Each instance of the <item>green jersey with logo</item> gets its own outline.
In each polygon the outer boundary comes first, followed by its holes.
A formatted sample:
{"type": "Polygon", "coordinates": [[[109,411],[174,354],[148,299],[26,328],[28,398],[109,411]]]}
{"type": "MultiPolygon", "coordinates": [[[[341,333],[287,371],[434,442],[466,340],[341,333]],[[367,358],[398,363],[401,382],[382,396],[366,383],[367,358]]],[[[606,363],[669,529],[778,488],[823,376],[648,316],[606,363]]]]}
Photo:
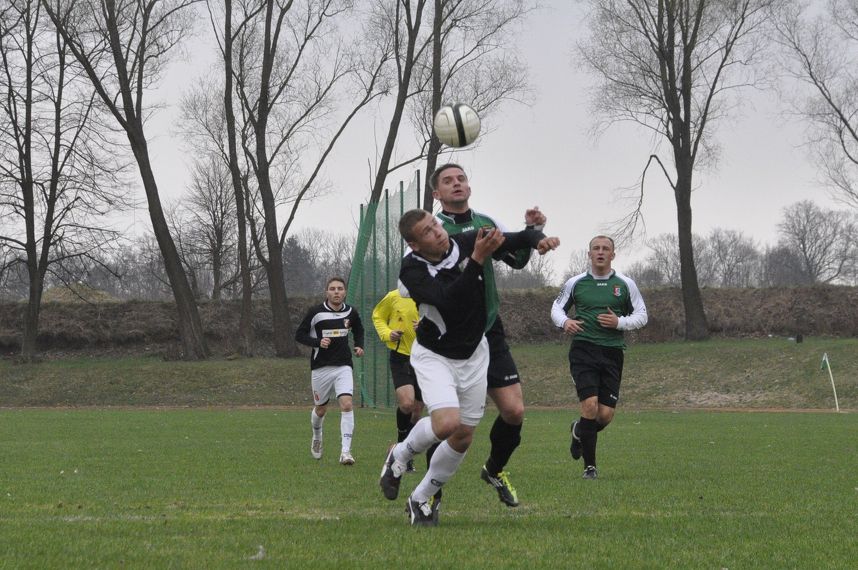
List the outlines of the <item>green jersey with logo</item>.
{"type": "Polygon", "coordinates": [[[574,338],[607,347],[625,348],[624,331],[642,328],[647,322],[647,311],[639,289],[631,278],[614,271],[608,277],[602,278],[595,277],[589,272],[582,273],[571,278],[566,282],[552,306],[551,316],[555,326],[562,327],[567,318],[572,318],[583,321],[583,331],[576,334],[574,338]],[[601,326],[596,318],[600,314],[608,313],[608,308],[620,319],[616,329],[601,326]],[[574,314],[570,317],[570,312],[574,306],[574,314]]]}
{"type": "MultiPolygon", "coordinates": [[[[508,230],[487,215],[471,210],[461,214],[438,213],[437,216],[448,234],[453,235],[463,232],[483,228],[497,228],[504,232],[508,230]]],[[[485,290],[487,315],[486,332],[490,329],[497,318],[500,302],[497,290],[495,277],[492,263],[485,263],[483,271],[485,290]]],[[[520,269],[526,266],[529,261],[532,249],[529,248],[503,254],[496,258],[503,261],[515,269],[520,269]]]]}

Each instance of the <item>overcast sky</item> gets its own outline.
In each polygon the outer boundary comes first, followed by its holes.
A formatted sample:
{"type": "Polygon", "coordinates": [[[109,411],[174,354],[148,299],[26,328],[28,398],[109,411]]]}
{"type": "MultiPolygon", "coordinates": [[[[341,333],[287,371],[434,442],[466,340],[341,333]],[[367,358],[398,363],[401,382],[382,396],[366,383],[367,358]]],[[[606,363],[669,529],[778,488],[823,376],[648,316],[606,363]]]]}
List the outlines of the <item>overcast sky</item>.
{"type": "MultiPolygon", "coordinates": [[[[618,189],[636,183],[654,144],[650,134],[634,124],[614,126],[596,142],[588,133],[593,124],[585,87],[590,80],[575,58],[575,42],[581,38],[581,6],[567,0],[544,0],[544,7],[527,17],[518,43],[521,55],[530,67],[530,82],[536,96],[533,106],[510,104],[492,120],[492,131],[481,137],[479,146],[454,153],[449,159],[461,163],[469,174],[473,191],[471,206],[494,216],[511,229],[520,227],[525,208],[538,205],[550,219],[545,233],[561,237],[561,249],[554,253],[558,285],[573,252],[585,248],[590,237],[603,231],[608,223],[628,212],[628,205],[618,200],[618,189]]],[[[705,234],[716,227],[741,231],[761,244],[775,244],[782,208],[808,197],[825,208],[840,208],[817,182],[817,173],[802,145],[802,126],[785,120],[774,93],[748,92],[740,114],[731,122],[717,124],[715,134],[721,146],[720,160],[715,170],[696,174],[696,190],[692,199],[695,233],[705,234]]],[[[389,116],[368,114],[351,127],[330,159],[325,175],[332,185],[330,193],[300,207],[295,229],[323,226],[335,232],[354,233],[360,205],[369,195],[369,159],[375,155],[375,139],[385,134],[389,116]]],[[[177,101],[189,76],[206,69],[206,56],[191,49],[190,61],[175,63],[158,96],[168,104],[151,122],[155,171],[164,198],[176,199],[188,184],[190,159],[180,150],[178,137],[170,130],[177,109],[169,104],[177,101]]],[[[647,236],[677,232],[673,195],[657,169],[650,168],[644,206],[647,236]]],[[[641,243],[618,251],[615,267],[621,269],[648,254],[641,243]]],[[[149,224],[145,210],[134,215],[138,227],[149,224]]],[[[402,170],[401,178],[410,178],[413,172],[402,170]]]]}

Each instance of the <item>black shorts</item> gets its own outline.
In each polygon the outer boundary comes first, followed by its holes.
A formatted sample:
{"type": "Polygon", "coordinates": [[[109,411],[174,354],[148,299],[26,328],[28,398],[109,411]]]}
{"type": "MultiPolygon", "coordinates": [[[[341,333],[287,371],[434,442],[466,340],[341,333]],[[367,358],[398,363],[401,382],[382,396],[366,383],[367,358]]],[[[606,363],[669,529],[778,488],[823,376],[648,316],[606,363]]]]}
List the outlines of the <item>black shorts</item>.
{"type": "Polygon", "coordinates": [[[493,325],[486,333],[490,354],[490,359],[488,371],[488,388],[500,388],[520,383],[520,377],[508,345],[505,340],[505,334],[499,315],[493,325]]]}
{"type": "Polygon", "coordinates": [[[410,363],[410,356],[391,350],[389,359],[391,374],[394,386],[396,389],[409,385],[414,387],[415,395],[415,400],[422,401],[422,394],[420,390],[414,370],[410,363]]]}
{"type": "Polygon", "coordinates": [[[580,401],[598,395],[598,402],[603,405],[614,408],[618,402],[623,368],[624,356],[623,348],[605,347],[584,341],[573,341],[569,352],[570,372],[580,401]]]}

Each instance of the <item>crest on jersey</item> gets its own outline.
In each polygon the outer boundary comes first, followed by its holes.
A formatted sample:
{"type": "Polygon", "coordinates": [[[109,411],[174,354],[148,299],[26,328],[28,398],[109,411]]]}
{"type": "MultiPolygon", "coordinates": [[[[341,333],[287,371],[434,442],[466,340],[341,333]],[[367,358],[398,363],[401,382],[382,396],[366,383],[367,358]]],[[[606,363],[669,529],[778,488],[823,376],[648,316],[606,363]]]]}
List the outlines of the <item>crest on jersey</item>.
{"type": "Polygon", "coordinates": [[[350,319],[345,319],[344,318],[343,323],[344,328],[350,328],[350,319]]]}
{"type": "Polygon", "coordinates": [[[615,297],[620,297],[621,295],[621,287],[617,285],[616,284],[613,288],[613,293],[615,297]]]}

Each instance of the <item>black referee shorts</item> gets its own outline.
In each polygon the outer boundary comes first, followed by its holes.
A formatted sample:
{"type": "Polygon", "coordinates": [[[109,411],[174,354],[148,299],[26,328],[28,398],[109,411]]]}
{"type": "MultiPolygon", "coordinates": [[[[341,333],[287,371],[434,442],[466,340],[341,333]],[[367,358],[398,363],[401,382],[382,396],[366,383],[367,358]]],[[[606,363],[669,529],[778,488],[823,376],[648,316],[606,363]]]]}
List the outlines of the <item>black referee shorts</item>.
{"type": "Polygon", "coordinates": [[[410,363],[410,356],[402,354],[396,351],[391,350],[389,359],[391,374],[394,386],[397,389],[401,387],[410,385],[414,387],[416,401],[422,401],[422,393],[419,387],[414,369],[410,363]]]}
{"type": "Polygon", "coordinates": [[[570,371],[580,401],[598,395],[598,403],[613,408],[618,404],[624,357],[623,349],[612,347],[604,347],[585,341],[575,341],[571,344],[569,353],[570,371]]]}

